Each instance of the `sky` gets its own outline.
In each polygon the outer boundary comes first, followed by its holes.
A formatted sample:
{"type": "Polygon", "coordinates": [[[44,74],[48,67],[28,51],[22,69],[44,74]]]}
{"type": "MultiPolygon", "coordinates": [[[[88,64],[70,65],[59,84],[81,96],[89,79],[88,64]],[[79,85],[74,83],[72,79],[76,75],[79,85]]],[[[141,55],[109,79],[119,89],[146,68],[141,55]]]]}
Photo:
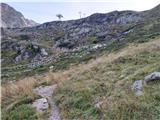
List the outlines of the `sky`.
{"type": "Polygon", "coordinates": [[[160,0],[2,0],[0,1],[8,4],[16,9],[16,10],[21,12],[26,18],[31,19],[39,23],[41,23],[58,20],[58,19],[56,16],[56,14],[61,14],[65,17],[61,20],[65,20],[78,19],[80,18],[80,16],[79,12],[81,12],[81,17],[86,17],[94,13],[107,13],[116,10],[120,11],[123,10],[129,10],[142,11],[150,9],[154,7],[159,4],[160,4],[160,0]]]}

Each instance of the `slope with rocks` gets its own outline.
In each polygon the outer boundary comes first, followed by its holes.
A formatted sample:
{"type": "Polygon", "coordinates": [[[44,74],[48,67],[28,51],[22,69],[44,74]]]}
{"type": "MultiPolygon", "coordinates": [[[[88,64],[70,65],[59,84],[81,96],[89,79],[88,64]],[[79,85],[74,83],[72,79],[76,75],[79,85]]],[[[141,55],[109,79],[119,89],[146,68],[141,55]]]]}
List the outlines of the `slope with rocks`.
{"type": "MultiPolygon", "coordinates": [[[[133,42],[145,42],[155,37],[159,36],[160,24],[159,17],[160,19],[159,12],[159,6],[158,6],[150,10],[141,12],[129,11],[115,11],[105,14],[96,13],[88,17],[76,20],[64,21],[55,21],[42,24],[34,27],[26,28],[18,28],[12,29],[2,28],[2,65],[5,70],[9,66],[15,68],[15,62],[18,67],[23,65],[26,66],[30,63],[36,66],[31,69],[37,69],[37,66],[46,66],[46,64],[54,63],[54,61],[57,61],[58,56],[64,56],[66,53],[68,57],[74,54],[80,56],[86,54],[92,54],[102,49],[109,50],[118,48],[123,47],[127,44],[133,42]],[[155,13],[157,15],[151,15],[155,13]]],[[[26,68],[22,71],[28,71],[28,68],[26,68]]],[[[12,75],[12,71],[8,73],[12,75]]],[[[17,72],[20,73],[21,69],[17,72]]],[[[9,70],[12,70],[10,67],[9,70]]],[[[62,60],[63,63],[63,57],[62,60]]]]}

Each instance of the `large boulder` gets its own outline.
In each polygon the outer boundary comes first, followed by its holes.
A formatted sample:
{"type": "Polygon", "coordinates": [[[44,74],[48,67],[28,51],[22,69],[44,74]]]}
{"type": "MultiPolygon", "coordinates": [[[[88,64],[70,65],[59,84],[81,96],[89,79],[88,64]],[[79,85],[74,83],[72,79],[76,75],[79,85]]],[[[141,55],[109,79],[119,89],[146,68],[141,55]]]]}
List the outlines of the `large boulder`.
{"type": "Polygon", "coordinates": [[[152,81],[156,80],[160,80],[160,72],[154,72],[150,74],[145,77],[144,80],[146,83],[152,81]]]}

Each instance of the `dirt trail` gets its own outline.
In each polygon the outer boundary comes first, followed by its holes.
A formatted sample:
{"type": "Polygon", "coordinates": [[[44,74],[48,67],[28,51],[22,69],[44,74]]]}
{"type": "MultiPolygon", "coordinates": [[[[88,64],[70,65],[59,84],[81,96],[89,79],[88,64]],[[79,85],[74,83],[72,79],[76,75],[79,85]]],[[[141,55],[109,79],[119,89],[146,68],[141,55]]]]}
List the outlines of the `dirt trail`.
{"type": "Polygon", "coordinates": [[[41,97],[49,99],[48,100],[49,105],[50,103],[50,111],[51,109],[50,114],[50,118],[49,116],[48,120],[60,120],[59,108],[58,107],[55,103],[53,99],[52,98],[52,97],[55,92],[57,88],[57,87],[56,83],[55,85],[49,86],[43,86],[45,87],[41,86],[34,89],[33,90],[34,93],[41,96],[41,97]]]}

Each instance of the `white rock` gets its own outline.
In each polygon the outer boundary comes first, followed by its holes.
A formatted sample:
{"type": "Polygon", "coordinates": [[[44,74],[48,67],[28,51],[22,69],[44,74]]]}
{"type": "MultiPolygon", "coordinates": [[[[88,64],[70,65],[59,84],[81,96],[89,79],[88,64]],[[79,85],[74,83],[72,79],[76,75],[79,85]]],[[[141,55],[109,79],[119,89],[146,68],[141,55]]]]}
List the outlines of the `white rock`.
{"type": "Polygon", "coordinates": [[[53,66],[50,66],[49,69],[53,69],[53,66]]]}
{"type": "Polygon", "coordinates": [[[98,45],[93,46],[93,49],[97,49],[102,47],[102,45],[100,44],[96,44],[98,45]]]}
{"type": "Polygon", "coordinates": [[[97,108],[101,108],[101,107],[104,102],[102,101],[101,101],[95,104],[96,109],[97,108]]]}
{"type": "Polygon", "coordinates": [[[36,108],[37,111],[42,112],[45,110],[46,110],[50,107],[49,106],[48,102],[46,98],[40,98],[42,99],[38,99],[33,102],[32,106],[36,108]]]}
{"type": "Polygon", "coordinates": [[[137,96],[143,95],[142,89],[143,85],[143,81],[141,80],[136,80],[133,84],[132,89],[135,93],[136,97],[137,96]]]}
{"type": "Polygon", "coordinates": [[[48,98],[51,97],[53,93],[57,87],[57,85],[54,85],[50,86],[43,86],[45,87],[41,86],[34,89],[33,90],[34,93],[41,96],[42,97],[48,98]]]}
{"type": "Polygon", "coordinates": [[[48,54],[44,48],[41,49],[41,54],[47,56],[48,54]]]}

